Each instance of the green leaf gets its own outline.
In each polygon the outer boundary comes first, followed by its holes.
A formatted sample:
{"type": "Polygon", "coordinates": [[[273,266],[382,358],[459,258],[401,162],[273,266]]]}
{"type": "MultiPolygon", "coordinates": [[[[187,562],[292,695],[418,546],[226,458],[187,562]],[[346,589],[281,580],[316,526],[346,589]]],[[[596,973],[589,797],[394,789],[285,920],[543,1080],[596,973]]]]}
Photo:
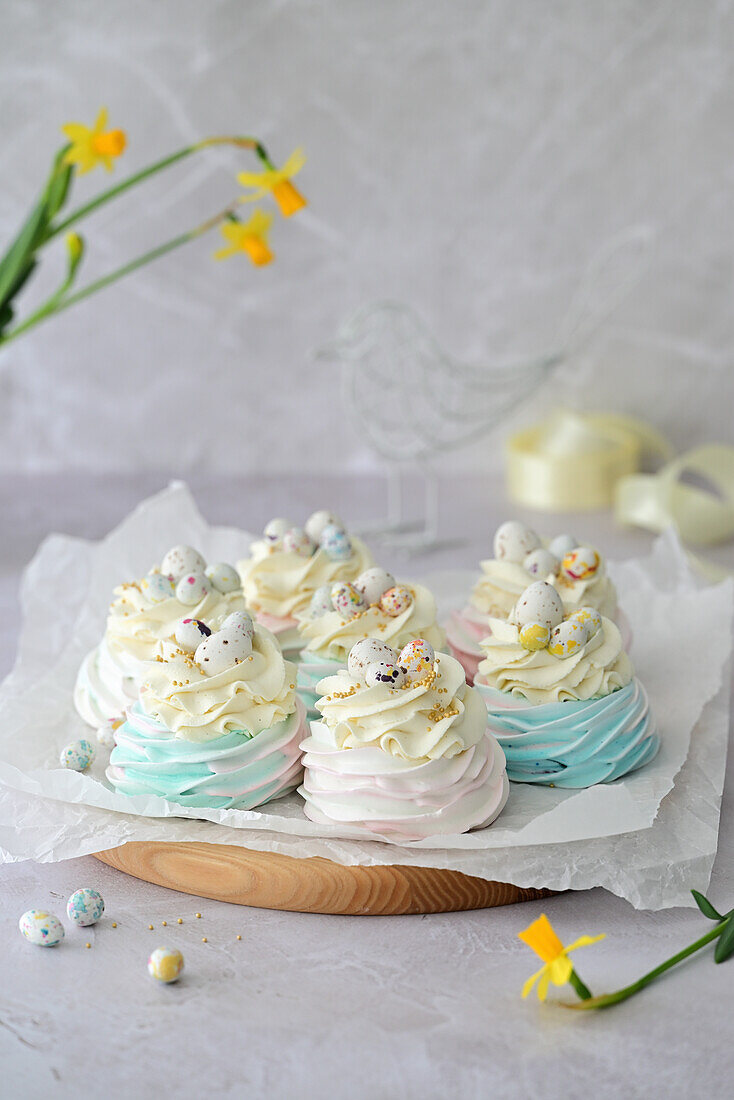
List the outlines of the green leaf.
{"type": "Polygon", "coordinates": [[[701,912],[710,920],[719,922],[725,919],[713,906],[707,898],[695,889],[690,891],[696,903],[701,912]]]}
{"type": "Polygon", "coordinates": [[[74,171],[73,165],[63,165],[63,158],[70,147],[67,145],[59,151],[54,163],[54,168],[47,189],[46,213],[48,223],[52,220],[63,206],[67,200],[74,171]]]}
{"type": "Polygon", "coordinates": [[[714,957],[716,963],[721,963],[727,960],[734,952],[734,920],[728,917],[723,930],[716,945],[714,957]]]}

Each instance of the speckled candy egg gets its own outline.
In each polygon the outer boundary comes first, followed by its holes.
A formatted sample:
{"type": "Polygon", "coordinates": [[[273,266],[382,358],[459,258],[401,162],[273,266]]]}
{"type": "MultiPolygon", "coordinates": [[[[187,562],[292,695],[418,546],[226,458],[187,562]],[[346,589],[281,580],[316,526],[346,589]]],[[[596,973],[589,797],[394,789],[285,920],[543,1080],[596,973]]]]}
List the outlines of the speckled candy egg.
{"type": "Polygon", "coordinates": [[[19,929],[25,939],[36,946],[51,947],[57,945],[65,936],[63,925],[57,917],[43,910],[31,909],[23,914],[19,921],[19,929]]]}
{"type": "Polygon", "coordinates": [[[540,577],[544,577],[550,574],[556,575],[560,565],[560,560],[548,550],[541,547],[530,552],[523,561],[523,567],[531,576],[540,577]]]}
{"type": "Polygon", "coordinates": [[[265,526],[263,534],[265,539],[271,543],[277,543],[282,539],[287,530],[293,526],[289,520],[282,518],[273,518],[265,526]]]}
{"type": "Polygon", "coordinates": [[[293,553],[305,558],[311,557],[315,551],[316,547],[304,530],[300,528],[294,527],[288,530],[284,535],[282,541],[282,548],[284,552],[293,553]]]}
{"type": "Polygon", "coordinates": [[[389,645],[374,638],[364,638],[354,644],[348,656],[347,667],[350,674],[356,677],[363,677],[368,666],[379,662],[398,663],[398,658],[396,653],[389,645]]]}
{"type": "Polygon", "coordinates": [[[549,544],[548,549],[552,553],[560,560],[577,547],[579,542],[570,534],[564,533],[554,538],[549,544]]]}
{"type": "Polygon", "coordinates": [[[184,959],[182,954],[179,950],[166,947],[157,947],[148,958],[147,966],[149,975],[156,980],[167,984],[177,981],[184,967],[184,959]]]}
{"type": "Polygon", "coordinates": [[[528,622],[521,627],[519,631],[519,640],[522,647],[531,652],[539,651],[547,647],[551,636],[551,632],[549,628],[545,623],[535,622],[528,622]]]}
{"type": "Polygon", "coordinates": [[[313,513],[308,519],[305,525],[305,531],[308,536],[315,544],[319,544],[324,530],[328,525],[344,531],[344,526],[340,518],[336,515],[328,511],[321,510],[313,513]]]}
{"type": "Polygon", "coordinates": [[[333,606],[331,596],[332,585],[326,584],[316,589],[312,596],[309,606],[308,614],[312,618],[320,617],[333,610],[333,606]]]}
{"type": "Polygon", "coordinates": [[[598,610],[589,606],[584,606],[568,616],[569,620],[583,623],[586,627],[590,639],[602,629],[602,617],[598,610]]]}
{"type": "Polygon", "coordinates": [[[194,652],[203,639],[211,635],[212,631],[205,623],[200,620],[184,617],[177,623],[174,632],[175,641],[182,649],[188,652],[194,652]]]}
{"type": "Polygon", "coordinates": [[[380,599],[380,606],[383,612],[389,616],[396,617],[402,614],[409,609],[413,601],[413,597],[410,589],[403,585],[395,585],[383,593],[380,599]]]}
{"type": "Polygon", "coordinates": [[[60,756],[60,762],[62,767],[79,772],[85,771],[91,764],[94,760],[95,752],[93,745],[87,739],[82,739],[65,746],[62,750],[60,756]]]}
{"type": "Polygon", "coordinates": [[[319,546],[332,561],[347,561],[352,555],[352,547],[348,536],[344,530],[336,525],[330,524],[323,529],[319,542],[319,546]]]}
{"type": "Polygon", "coordinates": [[[539,581],[528,586],[516,602],[514,618],[519,628],[529,623],[543,623],[551,630],[563,620],[563,602],[557,590],[551,585],[543,581],[539,581]]]}
{"type": "Polygon", "coordinates": [[[331,586],[331,599],[333,608],[347,621],[366,609],[366,603],[362,594],[351,582],[337,582],[331,586]]]}
{"type": "Polygon", "coordinates": [[[212,586],[220,593],[224,594],[236,591],[241,588],[241,581],[238,573],[235,567],[228,563],[222,562],[213,565],[206,569],[205,574],[212,586]]]}
{"type": "Polygon", "coordinates": [[[252,643],[250,638],[238,629],[231,628],[221,629],[200,643],[195,653],[194,661],[207,676],[215,676],[227,670],[250,655],[252,651],[252,643]]]}
{"type": "Polygon", "coordinates": [[[191,572],[181,577],[176,586],[176,597],[183,604],[187,606],[194,606],[203,600],[210,591],[210,582],[205,573],[201,572],[191,572]]]}
{"type": "Polygon", "coordinates": [[[230,614],[223,621],[220,629],[225,630],[235,630],[245,635],[248,639],[252,639],[254,635],[254,623],[250,614],[245,611],[238,611],[230,614]]]}
{"type": "Polygon", "coordinates": [[[551,634],[548,650],[553,656],[563,659],[574,655],[585,645],[589,638],[588,630],[585,624],[577,620],[569,619],[556,626],[551,634]]]}
{"type": "Polygon", "coordinates": [[[497,559],[520,564],[530,552],[540,546],[540,540],[536,533],[524,524],[518,521],[511,520],[504,523],[497,530],[494,537],[494,554],[497,559]]]}
{"type": "Polygon", "coordinates": [[[199,552],[189,545],[178,545],[168,551],[161,564],[161,573],[169,575],[174,582],[178,581],[185,573],[204,572],[206,568],[206,562],[199,552]]]}
{"type": "Polygon", "coordinates": [[[116,743],[116,732],[124,723],[124,718],[115,718],[109,720],[97,729],[96,734],[98,743],[105,748],[112,749],[116,743]]]}
{"type": "Polygon", "coordinates": [[[598,570],[600,563],[600,556],[594,549],[587,547],[578,547],[564,556],[562,563],[562,573],[571,581],[585,580],[595,575],[598,570]]]}
{"type": "Polygon", "coordinates": [[[170,577],[161,573],[151,573],[141,580],[141,593],[152,603],[159,603],[174,596],[175,592],[174,584],[170,577]]]}
{"type": "Polygon", "coordinates": [[[406,672],[398,665],[388,661],[378,661],[367,666],[365,673],[365,682],[368,687],[376,686],[384,684],[390,687],[399,688],[406,680],[406,672]]]}
{"type": "Polygon", "coordinates": [[[86,927],[93,925],[100,919],[104,912],[105,906],[104,900],[97,890],[89,888],[83,888],[74,892],[67,901],[67,915],[77,926],[86,927]]]}
{"type": "Polygon", "coordinates": [[[394,586],[396,582],[392,574],[379,567],[373,567],[363,572],[354,582],[355,587],[363,594],[365,601],[368,606],[379,603],[382,594],[394,586]]]}
{"type": "Polygon", "coordinates": [[[422,679],[434,669],[435,653],[433,646],[424,639],[414,639],[406,644],[401,651],[397,662],[405,671],[408,679],[412,681],[422,679]]]}

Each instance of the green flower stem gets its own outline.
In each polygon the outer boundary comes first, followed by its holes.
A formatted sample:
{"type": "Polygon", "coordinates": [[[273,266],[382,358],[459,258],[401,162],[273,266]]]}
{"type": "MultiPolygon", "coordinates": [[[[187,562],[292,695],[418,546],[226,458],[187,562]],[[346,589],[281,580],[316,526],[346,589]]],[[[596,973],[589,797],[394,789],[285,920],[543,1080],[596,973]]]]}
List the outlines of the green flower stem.
{"type": "Polygon", "coordinates": [[[266,166],[271,165],[263,145],[254,138],[241,136],[215,136],[184,148],[152,164],[103,192],[71,213],[64,220],[49,228],[46,239],[51,239],[103,205],[124,193],[139,183],[168,168],[174,164],[204,149],[212,146],[225,144],[253,150],[266,166]]]}
{"type": "Polygon", "coordinates": [[[569,982],[582,1000],[587,1000],[593,997],[591,992],[585,984],[580,978],[574,968],[569,978],[569,982]]]}
{"type": "Polygon", "coordinates": [[[23,322],[5,336],[0,336],[0,348],[44,320],[65,310],[140,268],[206,233],[233,215],[236,202],[191,230],[179,235],[132,260],[68,296],[63,296],[64,286],[58,291],[23,322]]]}
{"type": "Polygon", "coordinates": [[[613,993],[588,999],[584,998],[580,1003],[564,1004],[563,1007],[574,1010],[583,1010],[608,1007],[622,1002],[643,989],[661,975],[720,936],[728,922],[724,921],[699,939],[649,972],[630,985],[613,993]]]}

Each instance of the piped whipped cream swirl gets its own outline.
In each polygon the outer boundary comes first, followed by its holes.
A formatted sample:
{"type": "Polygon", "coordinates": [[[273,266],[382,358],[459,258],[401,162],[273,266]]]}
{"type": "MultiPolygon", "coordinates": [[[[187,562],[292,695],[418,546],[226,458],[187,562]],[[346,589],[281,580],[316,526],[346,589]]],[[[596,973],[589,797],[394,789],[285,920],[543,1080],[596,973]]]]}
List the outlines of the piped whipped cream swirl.
{"type": "Polygon", "coordinates": [[[192,656],[171,643],[161,643],[156,659],[148,667],[147,677],[141,688],[140,701],[145,713],[161,722],[176,737],[195,742],[208,741],[232,732],[254,736],[285,720],[296,708],[296,670],[294,665],[284,660],[275,637],[262,626],[255,626],[251,655],[210,677],[199,669],[192,656]]]}
{"type": "Polygon", "coordinates": [[[549,574],[543,577],[531,576],[522,564],[502,559],[492,558],[481,562],[482,575],[476,583],[471,596],[470,604],[487,616],[493,618],[508,618],[518,598],[533,580],[543,579],[554,585],[561,595],[566,613],[570,613],[584,606],[591,606],[607,617],[612,617],[616,610],[617,600],[615,587],[606,572],[604,560],[600,557],[599,567],[594,575],[586,579],[572,580],[563,575],[549,574]]]}
{"type": "Polygon", "coordinates": [[[241,577],[245,596],[249,607],[256,612],[283,618],[293,617],[305,610],[314,592],[323,585],[340,580],[351,581],[374,564],[371,554],[363,542],[355,537],[351,537],[352,554],[344,560],[332,560],[323,548],[317,548],[311,556],[304,557],[293,551],[287,551],[265,539],[255,541],[251,546],[251,558],[240,561],[237,566],[241,577]]]}
{"type": "Polygon", "coordinates": [[[602,628],[570,656],[556,657],[547,649],[530,652],[520,644],[518,627],[502,619],[490,618],[491,634],[480,643],[485,656],[478,669],[478,681],[491,688],[523,698],[534,705],[571,700],[587,700],[605,696],[630,683],[633,676],[632,662],[625,651],[619,629],[612,620],[602,616],[602,628]]]}

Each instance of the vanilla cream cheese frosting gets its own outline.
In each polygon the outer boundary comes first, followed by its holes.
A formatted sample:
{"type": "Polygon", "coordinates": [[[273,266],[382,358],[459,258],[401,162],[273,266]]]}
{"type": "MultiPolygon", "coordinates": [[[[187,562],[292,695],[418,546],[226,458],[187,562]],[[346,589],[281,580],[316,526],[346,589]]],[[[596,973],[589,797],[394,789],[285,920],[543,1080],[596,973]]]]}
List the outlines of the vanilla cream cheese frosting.
{"type": "Polygon", "coordinates": [[[435,651],[445,646],[445,635],[436,620],[436,605],[434,597],[427,588],[418,584],[406,584],[413,601],[399,616],[391,617],[377,603],[347,620],[336,610],[315,616],[305,613],[298,618],[301,635],[308,640],[301,658],[307,660],[314,657],[345,663],[349,652],[356,642],[368,637],[376,638],[399,651],[406,643],[419,637],[431,643],[435,651]]]}
{"type": "Polygon", "coordinates": [[[534,705],[572,700],[588,700],[605,696],[629,684],[633,676],[632,664],[624,648],[619,629],[611,619],[602,616],[602,628],[572,655],[564,657],[555,656],[547,649],[530,652],[520,644],[518,627],[504,619],[492,618],[489,624],[491,634],[480,643],[485,657],[479,664],[477,681],[490,688],[522,698],[534,705]]]}
{"type": "Polygon", "coordinates": [[[293,551],[286,551],[266,539],[256,540],[251,547],[250,558],[240,561],[237,566],[242,580],[244,594],[249,607],[256,612],[284,619],[294,617],[306,609],[314,592],[321,586],[339,580],[352,581],[375,564],[370,553],[362,540],[352,536],[350,540],[352,548],[351,556],[343,560],[332,560],[323,548],[317,548],[311,556],[304,557],[293,551]]]}
{"type": "Polygon", "coordinates": [[[252,637],[252,654],[214,676],[208,676],[199,669],[192,656],[171,643],[161,643],[156,659],[149,664],[146,678],[140,690],[140,703],[144,712],[158,721],[176,737],[193,742],[206,742],[232,732],[254,736],[284,721],[296,710],[296,668],[284,659],[274,635],[258,624],[252,637]]]}
{"type": "Polygon", "coordinates": [[[471,596],[470,604],[490,618],[508,618],[518,598],[532,581],[542,579],[554,584],[562,598],[565,612],[570,613],[584,606],[592,606],[604,616],[611,618],[615,614],[617,601],[615,587],[607,574],[604,561],[600,554],[600,566],[594,575],[584,580],[571,580],[562,574],[558,576],[552,574],[542,578],[531,576],[521,564],[501,559],[492,558],[481,562],[482,575],[476,583],[471,596]]]}

